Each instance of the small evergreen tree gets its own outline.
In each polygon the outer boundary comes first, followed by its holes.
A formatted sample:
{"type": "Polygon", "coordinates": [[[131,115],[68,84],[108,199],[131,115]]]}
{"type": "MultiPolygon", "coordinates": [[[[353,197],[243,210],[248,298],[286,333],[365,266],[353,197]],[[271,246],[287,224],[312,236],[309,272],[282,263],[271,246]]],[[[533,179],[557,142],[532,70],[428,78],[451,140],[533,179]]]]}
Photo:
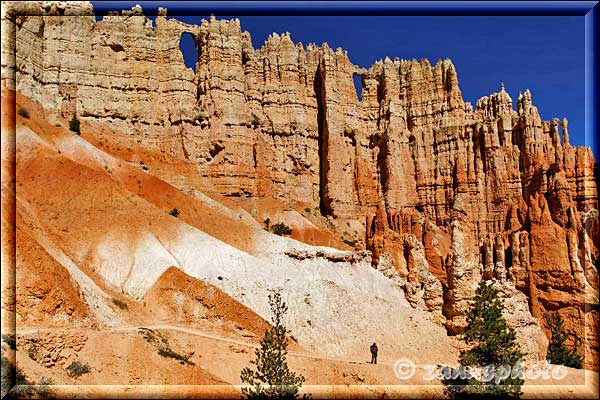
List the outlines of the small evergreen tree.
{"type": "Polygon", "coordinates": [[[581,369],[582,365],[583,357],[577,354],[577,343],[574,349],[569,349],[566,345],[567,336],[564,332],[563,325],[564,322],[561,316],[557,312],[552,314],[545,314],[545,320],[548,327],[551,331],[551,339],[547,353],[547,359],[551,364],[562,365],[569,367],[581,369]]]}
{"type": "Polygon", "coordinates": [[[79,135],[80,133],[80,122],[75,114],[74,114],[69,124],[69,129],[79,135]]]}
{"type": "Polygon", "coordinates": [[[173,208],[169,213],[170,215],[175,217],[177,218],[180,213],[178,209],[177,208],[173,208]]]}
{"type": "MultiPolygon", "coordinates": [[[[250,362],[256,366],[256,371],[246,367],[241,372],[241,381],[251,386],[242,388],[243,395],[248,399],[299,399],[298,392],[306,378],[291,371],[286,362],[288,340],[287,336],[289,332],[283,324],[283,317],[288,309],[279,292],[268,295],[269,304],[273,314],[271,319],[272,327],[266,331],[259,347],[256,351],[256,359],[250,362]]],[[[301,398],[306,399],[311,398],[305,394],[301,398]]]]}
{"type": "Polygon", "coordinates": [[[482,280],[477,290],[473,305],[467,315],[467,326],[464,332],[465,342],[472,347],[462,352],[460,356],[460,363],[462,368],[468,370],[473,367],[481,369],[483,373],[480,380],[470,374],[463,382],[463,387],[451,389],[450,393],[457,398],[519,398],[521,394],[520,389],[524,381],[520,367],[520,363],[525,353],[521,352],[517,342],[515,332],[509,329],[502,313],[504,307],[498,296],[498,291],[482,280]],[[505,373],[510,368],[510,374],[505,373]]]}

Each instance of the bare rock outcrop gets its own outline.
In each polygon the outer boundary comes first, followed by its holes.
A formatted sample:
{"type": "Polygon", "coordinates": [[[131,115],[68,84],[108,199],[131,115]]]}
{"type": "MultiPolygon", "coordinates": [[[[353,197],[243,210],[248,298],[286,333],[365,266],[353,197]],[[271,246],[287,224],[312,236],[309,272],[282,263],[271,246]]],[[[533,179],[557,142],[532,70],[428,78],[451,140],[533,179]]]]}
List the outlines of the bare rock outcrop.
{"type": "Polygon", "coordinates": [[[582,226],[575,208],[575,203],[567,194],[558,209],[552,206],[553,194],[549,195],[551,201],[547,201],[544,195],[536,194],[528,200],[526,223],[521,229],[515,232],[505,232],[507,240],[506,253],[510,259],[508,270],[510,279],[519,290],[528,295],[531,312],[541,323],[549,335],[544,323],[546,313],[559,312],[565,321],[565,329],[571,336],[572,340],[583,344],[579,349],[586,354],[586,366],[592,366],[598,356],[597,330],[592,324],[598,317],[593,305],[598,303],[598,279],[596,269],[592,265],[591,242],[582,226]]]}
{"type": "Polygon", "coordinates": [[[466,315],[471,306],[471,300],[474,298],[477,287],[482,278],[482,272],[476,255],[468,250],[473,247],[468,243],[464,242],[469,240],[468,235],[465,235],[460,221],[457,219],[451,223],[451,241],[452,239],[451,252],[446,262],[447,274],[447,290],[444,294],[444,314],[447,318],[446,327],[451,334],[460,334],[467,324],[466,315]]]}
{"type": "Polygon", "coordinates": [[[372,265],[388,261],[404,284],[408,300],[436,312],[442,309],[450,332],[459,332],[464,325],[464,314],[480,278],[510,283],[528,298],[529,312],[541,322],[545,312],[561,312],[572,335],[584,343],[587,366],[594,366],[598,355],[598,336],[594,321],[598,322],[598,190],[594,176],[595,158],[590,148],[571,146],[567,118],[543,121],[528,89],[514,100],[501,84],[499,91],[479,99],[474,106],[462,99],[456,68],[450,59],[435,62],[386,58],[365,69],[354,65],[345,51],[324,45],[294,43],[289,33],[271,35],[260,48],[254,48],[249,33],[241,30],[240,21],[211,18],[196,26],[167,17],[167,9],[161,9],[154,26],[139,7],[112,13],[96,22],[90,2],[13,2],[3,8],[2,85],[16,90],[50,111],[47,119],[65,122],[75,115],[87,123],[108,127],[117,133],[113,142],[125,148],[133,144],[165,161],[193,165],[206,192],[231,198],[273,198],[298,202],[337,222],[352,221],[364,228],[365,247],[372,252],[372,265]],[[183,34],[192,35],[198,54],[195,70],[185,67],[179,45],[183,34]],[[358,97],[352,81],[357,76],[362,80],[362,100],[358,97]],[[440,285],[444,288],[443,307],[440,302],[440,285]]]}
{"type": "Polygon", "coordinates": [[[525,360],[534,363],[542,361],[546,359],[546,353],[549,341],[543,333],[542,323],[532,316],[529,310],[528,304],[528,300],[525,294],[515,288],[510,282],[494,280],[491,286],[498,290],[499,296],[502,300],[504,305],[504,311],[503,315],[509,328],[515,331],[517,339],[522,351],[526,353],[525,360]]]}
{"type": "Polygon", "coordinates": [[[403,288],[406,298],[413,307],[418,307],[429,310],[433,315],[435,321],[442,323],[444,319],[442,314],[443,298],[442,281],[432,273],[425,247],[422,242],[422,228],[417,215],[413,213],[406,214],[394,213],[388,215],[381,202],[376,212],[367,216],[367,229],[366,246],[373,254],[373,264],[387,276],[403,288]]]}

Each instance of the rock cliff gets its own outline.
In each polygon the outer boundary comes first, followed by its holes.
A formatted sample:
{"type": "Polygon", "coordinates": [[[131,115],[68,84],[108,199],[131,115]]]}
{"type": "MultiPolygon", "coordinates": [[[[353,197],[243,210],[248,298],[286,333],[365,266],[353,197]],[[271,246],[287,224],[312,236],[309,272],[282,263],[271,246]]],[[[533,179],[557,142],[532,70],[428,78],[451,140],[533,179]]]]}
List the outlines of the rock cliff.
{"type": "MultiPolygon", "coordinates": [[[[558,311],[567,322],[567,330],[583,343],[587,366],[594,366],[598,356],[598,196],[592,149],[570,145],[567,118],[543,122],[528,89],[514,101],[504,88],[478,100],[474,107],[462,98],[456,69],[451,61],[384,59],[366,69],[353,65],[344,49],[293,42],[289,33],[271,35],[259,49],[254,49],[249,33],[242,31],[239,20],[205,20],[194,26],[169,17],[163,7],[153,24],[138,7],[113,13],[96,22],[91,4],[83,2],[19,2],[3,10],[2,84],[50,109],[49,120],[69,120],[74,114],[87,123],[105,126],[117,132],[112,140],[123,147],[135,146],[160,154],[160,158],[194,164],[206,192],[233,198],[274,198],[316,209],[335,226],[352,222],[361,248],[373,252],[373,267],[391,271],[404,288],[410,303],[433,312],[451,333],[460,333],[467,305],[480,279],[494,280],[519,310],[522,301],[543,328],[544,313],[558,311]],[[195,71],[185,67],[179,45],[183,33],[193,36],[198,54],[195,71]],[[352,80],[358,75],[362,82],[362,100],[358,97],[352,80]]],[[[530,326],[539,323],[516,316],[530,326]]]]}

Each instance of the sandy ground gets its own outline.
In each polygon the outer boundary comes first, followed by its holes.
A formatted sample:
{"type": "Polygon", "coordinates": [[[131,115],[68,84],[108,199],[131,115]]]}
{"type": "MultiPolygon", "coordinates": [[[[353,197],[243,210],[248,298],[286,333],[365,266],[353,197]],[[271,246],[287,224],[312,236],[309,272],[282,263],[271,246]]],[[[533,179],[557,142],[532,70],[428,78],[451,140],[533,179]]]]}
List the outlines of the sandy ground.
{"type": "MultiPolygon", "coordinates": [[[[227,397],[239,395],[241,369],[248,366],[257,345],[256,340],[234,339],[186,327],[167,325],[151,325],[143,327],[131,326],[116,328],[105,331],[79,330],[75,333],[61,328],[23,329],[18,331],[17,350],[17,365],[27,371],[28,376],[35,381],[50,378],[53,383],[49,388],[66,397],[101,397],[116,393],[125,393],[148,396],[173,397],[178,395],[193,396],[227,397]],[[49,337],[61,337],[61,335],[85,337],[85,344],[69,358],[49,366],[31,358],[29,347],[34,343],[39,344],[49,337]],[[175,352],[184,353],[194,351],[189,360],[192,364],[182,364],[177,360],[161,357],[154,345],[145,339],[143,333],[148,330],[157,333],[167,340],[175,352]],[[65,368],[73,359],[90,365],[91,372],[76,378],[69,376],[65,368]]],[[[367,355],[361,359],[338,359],[309,353],[297,348],[288,354],[289,367],[307,377],[303,391],[311,393],[315,398],[347,398],[406,397],[438,397],[443,395],[443,387],[438,380],[428,380],[430,370],[426,364],[417,364],[414,376],[408,379],[400,379],[396,376],[393,362],[381,362],[376,365],[369,364],[367,355]]],[[[570,398],[593,397],[598,388],[597,375],[587,371],[567,369],[567,377],[548,381],[543,379],[529,380],[524,387],[524,398],[549,397],[570,398]]]]}

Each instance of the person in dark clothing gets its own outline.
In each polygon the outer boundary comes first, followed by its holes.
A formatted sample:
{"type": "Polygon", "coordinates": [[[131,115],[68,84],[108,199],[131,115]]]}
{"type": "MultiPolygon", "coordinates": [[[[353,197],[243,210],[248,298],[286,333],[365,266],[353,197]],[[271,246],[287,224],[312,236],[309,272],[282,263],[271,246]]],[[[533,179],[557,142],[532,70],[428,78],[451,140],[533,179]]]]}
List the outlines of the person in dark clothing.
{"type": "Polygon", "coordinates": [[[371,364],[377,364],[377,358],[378,348],[375,342],[370,346],[371,356],[372,354],[371,364]]]}

